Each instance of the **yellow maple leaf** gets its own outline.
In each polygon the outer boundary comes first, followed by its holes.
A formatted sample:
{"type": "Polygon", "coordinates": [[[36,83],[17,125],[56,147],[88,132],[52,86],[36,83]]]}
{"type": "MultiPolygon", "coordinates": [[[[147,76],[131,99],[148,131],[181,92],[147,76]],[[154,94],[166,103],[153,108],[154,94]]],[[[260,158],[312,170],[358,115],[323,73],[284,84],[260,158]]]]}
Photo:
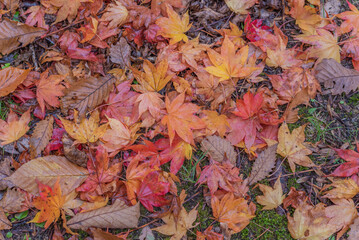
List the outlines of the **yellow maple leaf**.
{"type": "Polygon", "coordinates": [[[259,204],[264,205],[263,210],[269,210],[274,209],[281,205],[282,204],[285,197],[285,195],[283,195],[283,192],[282,187],[280,182],[280,178],[278,178],[274,186],[274,188],[261,184],[258,185],[260,189],[263,193],[263,196],[257,196],[256,199],[259,204]]]}
{"type": "Polygon", "coordinates": [[[332,199],[338,199],[342,198],[349,199],[353,198],[355,195],[359,193],[359,187],[355,181],[353,179],[349,178],[350,179],[336,179],[332,180],[332,184],[327,185],[322,189],[327,189],[332,187],[334,188],[327,191],[325,197],[332,199]]]}
{"type": "Polygon", "coordinates": [[[220,78],[219,81],[220,82],[230,79],[234,77],[238,78],[247,77],[254,71],[258,69],[258,68],[251,65],[247,63],[249,48],[248,46],[242,47],[237,53],[237,48],[229,39],[226,35],[221,48],[221,55],[212,49],[208,49],[208,55],[210,60],[214,66],[210,66],[205,68],[206,71],[215,76],[220,78]]]}
{"type": "Polygon", "coordinates": [[[66,131],[70,136],[76,140],[73,144],[82,143],[88,143],[95,142],[105,134],[108,124],[104,124],[100,126],[99,125],[99,120],[100,120],[98,111],[94,111],[91,115],[89,119],[84,118],[79,123],[78,113],[75,109],[74,116],[74,122],[65,119],[61,117],[59,117],[64,126],[64,127],[66,131]]]}
{"type": "Polygon", "coordinates": [[[13,142],[17,140],[23,136],[29,129],[28,123],[29,123],[31,117],[30,114],[30,109],[22,115],[20,119],[19,120],[17,114],[10,110],[10,112],[7,118],[7,122],[3,121],[5,120],[0,119],[0,145],[4,146],[5,145],[13,142]]]}
{"type": "Polygon", "coordinates": [[[170,38],[170,43],[171,45],[181,41],[182,40],[186,42],[188,41],[188,37],[185,34],[191,27],[192,24],[189,24],[189,16],[188,12],[185,13],[182,18],[174,11],[171,7],[167,6],[167,10],[168,18],[166,17],[162,17],[156,20],[156,24],[160,27],[160,29],[157,34],[157,35],[161,35],[166,38],[170,38]]]}
{"type": "Polygon", "coordinates": [[[317,29],[316,33],[318,33],[316,35],[306,36],[300,36],[295,38],[305,43],[313,45],[312,47],[308,49],[308,57],[313,58],[317,58],[319,63],[322,59],[328,58],[332,58],[336,60],[336,61],[340,63],[340,48],[337,41],[337,37],[334,33],[334,35],[330,32],[324,29],[317,29]]]}
{"type": "Polygon", "coordinates": [[[278,143],[277,153],[287,159],[289,163],[291,170],[295,173],[295,164],[303,166],[309,167],[316,166],[308,156],[306,156],[312,153],[312,151],[306,148],[303,144],[305,140],[305,136],[304,132],[305,126],[302,126],[293,130],[291,134],[286,123],[283,123],[279,129],[278,135],[279,145],[278,143]]]}

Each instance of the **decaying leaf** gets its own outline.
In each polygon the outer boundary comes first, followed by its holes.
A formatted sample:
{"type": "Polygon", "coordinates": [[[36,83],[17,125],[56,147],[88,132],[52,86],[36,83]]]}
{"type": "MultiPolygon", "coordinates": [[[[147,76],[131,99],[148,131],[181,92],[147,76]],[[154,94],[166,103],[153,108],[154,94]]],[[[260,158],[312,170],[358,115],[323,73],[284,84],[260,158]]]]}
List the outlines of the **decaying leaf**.
{"type": "Polygon", "coordinates": [[[17,186],[29,192],[29,193],[36,194],[38,191],[36,180],[41,182],[47,185],[53,186],[59,178],[59,183],[63,193],[65,195],[69,193],[79,186],[86,179],[88,175],[88,171],[85,169],[71,163],[65,157],[55,156],[47,156],[34,159],[24,164],[7,179],[12,182],[17,186]]]}
{"type": "Polygon", "coordinates": [[[117,78],[110,76],[96,78],[94,77],[87,77],[78,82],[74,84],[68,89],[65,92],[65,96],[61,100],[62,106],[62,110],[65,114],[69,109],[77,109],[81,118],[84,117],[87,112],[92,110],[104,101],[112,90],[116,79],[117,78]]]}
{"type": "Polygon", "coordinates": [[[248,13],[248,9],[252,7],[257,1],[258,0],[225,0],[225,1],[227,5],[231,10],[237,14],[246,14],[248,13]]]}
{"type": "Polygon", "coordinates": [[[350,225],[350,230],[348,232],[348,236],[349,234],[348,240],[355,240],[359,239],[359,218],[356,218],[353,223],[353,224],[350,225]]]}
{"type": "Polygon", "coordinates": [[[42,28],[33,27],[16,21],[9,20],[8,18],[4,18],[0,23],[0,54],[8,54],[15,50],[19,46],[23,47],[29,44],[35,40],[35,38],[40,36],[46,32],[46,30],[42,28]]]}
{"type": "Polygon", "coordinates": [[[332,184],[327,185],[322,189],[327,189],[332,187],[334,188],[324,192],[327,193],[323,196],[332,199],[338,199],[342,198],[349,199],[353,198],[355,195],[359,193],[359,187],[356,182],[353,179],[350,178],[346,179],[334,179],[332,183],[332,184]]]}
{"type": "Polygon", "coordinates": [[[295,172],[295,163],[302,166],[311,167],[315,165],[312,160],[307,156],[313,152],[306,148],[303,144],[305,140],[305,136],[304,132],[305,126],[302,126],[293,130],[291,134],[288,127],[287,123],[283,123],[279,129],[278,137],[279,141],[277,152],[279,154],[283,157],[287,158],[289,164],[292,171],[295,172]]]}
{"type": "Polygon", "coordinates": [[[0,206],[0,230],[10,229],[12,228],[12,224],[11,223],[8,219],[4,212],[4,211],[0,206]]]}
{"type": "Polygon", "coordinates": [[[87,229],[91,227],[106,228],[135,228],[138,224],[138,220],[140,216],[140,211],[139,204],[132,206],[128,207],[125,203],[118,199],[113,205],[106,206],[95,210],[83,213],[76,214],[73,218],[68,221],[68,227],[75,229],[87,229]]]}
{"type": "Polygon", "coordinates": [[[1,161],[0,162],[0,190],[4,190],[9,187],[9,188],[14,186],[11,182],[6,179],[8,177],[12,174],[13,171],[11,169],[11,160],[8,156],[1,161]]]}
{"type": "Polygon", "coordinates": [[[206,139],[202,140],[201,144],[202,148],[202,151],[207,153],[213,160],[220,162],[227,160],[229,160],[234,166],[237,160],[237,154],[234,149],[232,145],[229,141],[217,136],[208,136],[206,139]]]}
{"type": "Polygon", "coordinates": [[[27,208],[23,206],[23,202],[25,198],[25,193],[19,190],[14,188],[12,189],[8,188],[4,196],[1,200],[0,203],[0,207],[4,209],[5,212],[10,213],[25,211],[27,208]]]}
{"type": "Polygon", "coordinates": [[[344,67],[339,63],[333,59],[324,59],[315,67],[315,75],[319,82],[324,83],[324,87],[330,90],[332,94],[336,95],[344,93],[348,94],[352,91],[356,91],[359,87],[359,72],[353,69],[349,69],[344,67]]]}
{"type": "Polygon", "coordinates": [[[19,85],[25,80],[29,73],[31,69],[26,69],[28,70],[12,67],[11,66],[4,69],[0,70],[0,97],[6,96],[7,95],[14,91],[17,87],[19,85]]]}
{"type": "Polygon", "coordinates": [[[86,167],[88,158],[86,154],[82,151],[81,151],[75,146],[74,145],[74,141],[70,139],[70,137],[66,134],[64,134],[62,138],[62,141],[64,150],[64,154],[67,159],[71,162],[82,167],[86,167]]]}
{"type": "Polygon", "coordinates": [[[93,233],[94,240],[123,240],[127,238],[121,238],[108,232],[102,231],[101,229],[95,228],[91,228],[91,232],[93,233]]]}
{"type": "Polygon", "coordinates": [[[249,183],[247,184],[251,185],[267,177],[274,167],[276,162],[276,158],[277,144],[276,144],[269,147],[260,153],[256,159],[252,167],[251,173],[249,179],[249,183]]]}
{"type": "Polygon", "coordinates": [[[105,10],[105,12],[102,17],[101,20],[110,22],[108,26],[110,28],[118,27],[125,23],[127,19],[128,15],[128,11],[126,7],[120,2],[122,1],[115,1],[115,3],[113,3],[109,4],[105,10]]]}
{"type": "Polygon", "coordinates": [[[38,156],[43,151],[50,140],[52,136],[54,119],[51,115],[48,119],[40,121],[36,126],[32,135],[30,139],[30,153],[32,158],[34,158],[38,156]]]}
{"type": "Polygon", "coordinates": [[[116,45],[111,45],[110,50],[110,57],[112,62],[120,65],[120,68],[123,69],[130,68],[130,62],[131,48],[124,37],[122,37],[117,43],[116,45]]]}
{"type": "Polygon", "coordinates": [[[264,205],[263,210],[269,210],[274,209],[281,205],[283,202],[284,197],[285,199],[285,195],[283,195],[283,192],[280,180],[280,176],[272,189],[271,187],[261,184],[258,185],[260,189],[263,193],[263,196],[257,196],[256,199],[259,204],[264,205]]]}

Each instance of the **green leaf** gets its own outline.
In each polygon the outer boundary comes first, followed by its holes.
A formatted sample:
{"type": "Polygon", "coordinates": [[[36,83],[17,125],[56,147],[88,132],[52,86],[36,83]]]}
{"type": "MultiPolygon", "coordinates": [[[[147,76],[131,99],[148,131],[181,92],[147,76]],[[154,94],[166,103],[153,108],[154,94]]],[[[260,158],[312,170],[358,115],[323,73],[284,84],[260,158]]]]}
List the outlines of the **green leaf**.
{"type": "Polygon", "coordinates": [[[44,228],[45,222],[41,222],[43,223],[35,223],[35,225],[39,227],[44,228]]]}
{"type": "Polygon", "coordinates": [[[15,218],[19,220],[21,220],[27,217],[29,212],[28,211],[27,209],[26,211],[25,211],[15,214],[15,218]]]}
{"type": "Polygon", "coordinates": [[[317,109],[318,108],[310,108],[308,111],[309,114],[313,114],[317,109]]]}
{"type": "Polygon", "coordinates": [[[11,238],[13,235],[13,233],[11,232],[7,232],[6,234],[6,238],[11,238]]]}

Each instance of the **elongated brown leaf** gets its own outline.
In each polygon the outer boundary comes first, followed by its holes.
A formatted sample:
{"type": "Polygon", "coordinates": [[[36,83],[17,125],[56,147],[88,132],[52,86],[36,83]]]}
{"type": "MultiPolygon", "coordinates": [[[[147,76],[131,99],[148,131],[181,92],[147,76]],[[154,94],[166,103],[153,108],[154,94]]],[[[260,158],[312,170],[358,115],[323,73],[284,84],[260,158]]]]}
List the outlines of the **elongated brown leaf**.
{"type": "Polygon", "coordinates": [[[53,186],[58,178],[59,180],[62,192],[65,195],[69,193],[79,186],[85,180],[88,175],[88,171],[87,170],[72,163],[68,161],[65,157],[55,156],[47,156],[34,159],[24,164],[7,179],[9,180],[17,186],[27,191],[32,194],[37,194],[38,190],[38,185],[35,180],[37,180],[46,185],[53,186]]]}
{"type": "Polygon", "coordinates": [[[5,18],[0,24],[0,54],[8,54],[15,50],[20,44],[23,47],[34,41],[36,37],[38,37],[45,33],[46,29],[34,27],[14,21],[5,18]]]}
{"type": "Polygon", "coordinates": [[[221,162],[226,159],[230,160],[231,163],[236,164],[237,154],[234,149],[234,148],[230,142],[218,136],[209,136],[201,142],[202,150],[202,151],[207,152],[207,153],[212,159],[216,161],[221,162]]]}
{"type": "Polygon", "coordinates": [[[84,117],[87,112],[90,111],[100,104],[106,99],[113,88],[116,78],[109,75],[108,76],[99,78],[91,77],[86,78],[75,84],[73,86],[66,90],[65,95],[61,100],[61,104],[62,110],[65,114],[70,109],[77,109],[80,117],[84,117]]]}
{"type": "Polygon", "coordinates": [[[87,166],[87,155],[83,152],[77,149],[78,148],[74,145],[74,141],[67,135],[69,134],[64,134],[63,138],[62,139],[64,150],[64,154],[67,159],[71,162],[75,164],[80,166],[85,167],[87,166]]]}
{"type": "Polygon", "coordinates": [[[11,223],[6,216],[2,208],[0,208],[0,230],[9,229],[13,228],[12,227],[12,224],[11,223]]]}
{"type": "Polygon", "coordinates": [[[36,126],[32,135],[30,139],[30,150],[31,158],[34,158],[41,154],[41,151],[44,150],[51,138],[53,129],[53,124],[54,120],[52,116],[51,115],[48,119],[40,121],[36,126]]]}
{"type": "Polygon", "coordinates": [[[113,205],[107,206],[91,211],[77,214],[73,218],[68,221],[68,227],[75,229],[86,229],[91,227],[106,228],[132,228],[137,227],[140,214],[139,204],[129,207],[123,202],[117,199],[113,205]]]}
{"type": "MultiPolygon", "coordinates": [[[[28,70],[12,67],[8,67],[0,71],[0,97],[1,97],[5,96],[14,91],[17,87],[19,85],[25,80],[31,69],[26,69],[28,70]]],[[[0,43],[1,45],[1,41],[0,39],[0,43]]],[[[0,34],[1,36],[1,31],[0,34]]]]}
{"type": "Polygon", "coordinates": [[[352,91],[356,91],[359,86],[359,72],[353,69],[348,69],[344,67],[334,59],[323,59],[321,63],[318,64],[315,68],[315,75],[319,82],[324,83],[325,88],[330,89],[330,92],[335,95],[343,93],[347,94],[352,91]]]}
{"type": "Polygon", "coordinates": [[[253,165],[251,173],[249,179],[249,185],[253,184],[267,177],[275,165],[276,160],[276,156],[277,144],[274,145],[269,147],[259,154],[253,165]]]}
{"type": "Polygon", "coordinates": [[[115,63],[119,64],[122,69],[129,68],[131,67],[130,62],[131,48],[124,37],[122,37],[119,42],[115,45],[112,45],[110,49],[110,54],[111,60],[114,64],[115,63]]]}

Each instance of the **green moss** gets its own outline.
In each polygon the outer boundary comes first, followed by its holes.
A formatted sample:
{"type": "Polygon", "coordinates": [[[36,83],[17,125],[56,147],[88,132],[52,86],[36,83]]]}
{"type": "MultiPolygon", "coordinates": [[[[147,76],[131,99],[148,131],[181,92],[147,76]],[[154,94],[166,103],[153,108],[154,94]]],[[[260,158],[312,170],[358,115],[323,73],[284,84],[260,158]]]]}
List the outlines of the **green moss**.
{"type": "Polygon", "coordinates": [[[264,240],[274,240],[272,239],[281,240],[286,240],[293,239],[290,234],[287,228],[287,219],[285,215],[280,215],[275,212],[275,210],[257,210],[255,218],[251,220],[250,224],[243,230],[239,233],[233,236],[233,239],[254,239],[258,237],[263,234],[259,239],[264,240]]]}
{"type": "Polygon", "coordinates": [[[356,93],[354,94],[349,98],[348,103],[353,105],[357,105],[359,102],[359,93],[356,93]]]}
{"type": "Polygon", "coordinates": [[[301,185],[297,183],[296,178],[292,177],[289,177],[287,181],[287,186],[289,190],[292,186],[293,187],[298,190],[301,186],[299,186],[301,185]]]}

